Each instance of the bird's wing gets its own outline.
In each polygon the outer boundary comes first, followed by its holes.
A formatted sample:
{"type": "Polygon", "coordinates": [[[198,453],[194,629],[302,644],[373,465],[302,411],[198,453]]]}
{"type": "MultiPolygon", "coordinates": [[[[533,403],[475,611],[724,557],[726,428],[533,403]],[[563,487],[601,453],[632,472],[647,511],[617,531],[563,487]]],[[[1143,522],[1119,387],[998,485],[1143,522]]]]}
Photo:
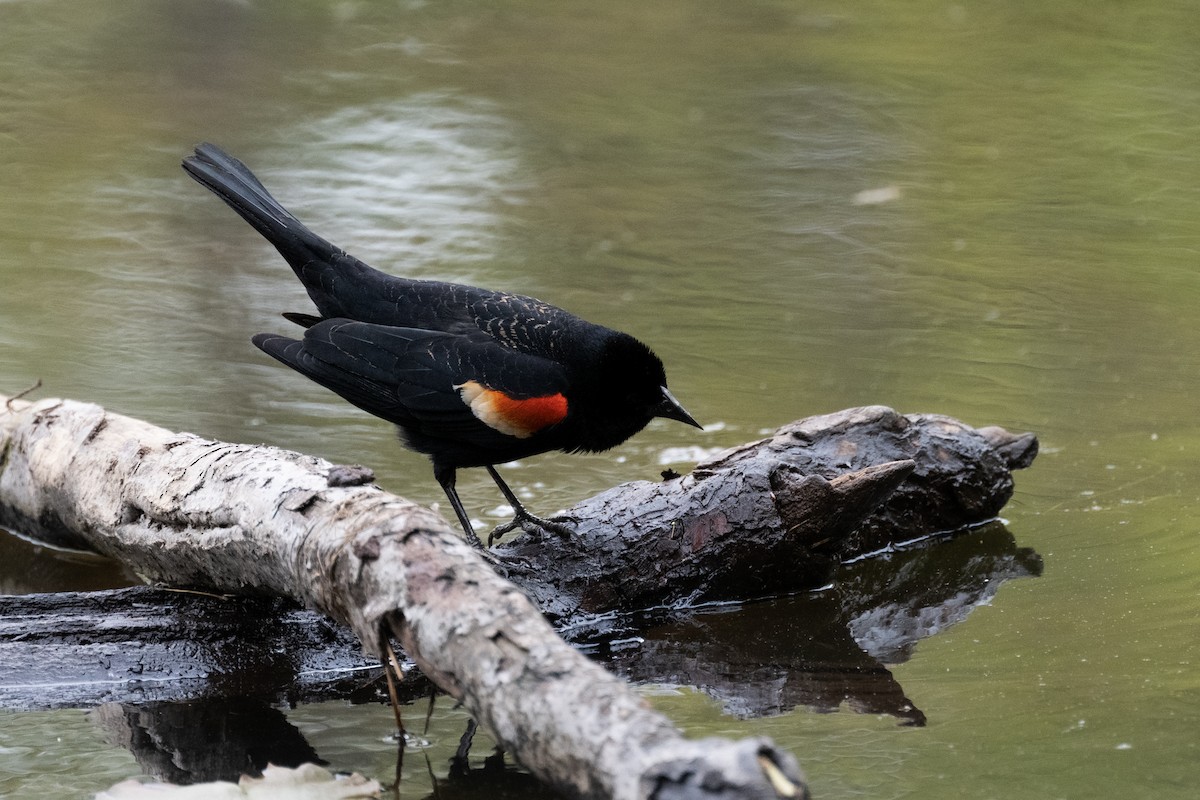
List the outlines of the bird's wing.
{"type": "Polygon", "coordinates": [[[295,315],[293,320],[306,327],[318,318],[349,318],[377,324],[455,333],[483,330],[514,348],[547,353],[557,326],[576,319],[566,312],[532,298],[455,284],[393,276],[376,270],[310,230],[273,197],[247,166],[215,145],[205,143],[182,162],[188,174],[219,197],[269,241],[281,253],[305,287],[320,316],[295,315]]]}
{"type": "Polygon", "coordinates": [[[469,337],[419,329],[394,327],[341,319],[322,320],[307,329],[301,341],[262,333],[252,339],[260,349],[368,412],[425,436],[486,447],[509,446],[514,439],[527,439],[567,417],[566,378],[562,368],[554,362],[502,346],[482,333],[469,337]]]}

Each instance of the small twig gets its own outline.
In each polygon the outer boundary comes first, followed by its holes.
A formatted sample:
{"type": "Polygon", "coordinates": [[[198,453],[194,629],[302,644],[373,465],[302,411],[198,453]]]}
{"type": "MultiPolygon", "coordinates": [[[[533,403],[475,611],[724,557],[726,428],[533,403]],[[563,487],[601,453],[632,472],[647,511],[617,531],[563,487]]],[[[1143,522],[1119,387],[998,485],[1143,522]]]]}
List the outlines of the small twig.
{"type": "Polygon", "coordinates": [[[197,596],[210,598],[223,601],[227,601],[235,599],[236,595],[225,593],[216,593],[199,590],[167,587],[162,587],[163,591],[173,593],[193,595],[197,596]]]}
{"type": "Polygon", "coordinates": [[[428,776],[430,779],[430,784],[432,788],[432,795],[436,800],[440,800],[441,796],[439,786],[439,782],[431,762],[429,758],[428,751],[424,753],[428,776]]]}
{"type": "Polygon", "coordinates": [[[428,707],[423,731],[421,735],[427,735],[435,705],[435,703],[438,692],[436,685],[431,687],[428,707]]]}
{"type": "Polygon", "coordinates": [[[396,723],[402,749],[406,738],[406,731],[402,720],[396,683],[393,677],[393,669],[398,678],[402,680],[404,676],[403,670],[390,643],[385,641],[387,659],[383,665],[387,682],[387,686],[390,700],[396,723]]]}
{"type": "Polygon", "coordinates": [[[11,413],[13,410],[12,405],[13,401],[20,399],[42,387],[42,378],[37,378],[35,383],[21,391],[13,395],[7,399],[5,404],[6,410],[11,413]]]}
{"type": "Polygon", "coordinates": [[[766,755],[758,755],[758,761],[761,769],[779,798],[799,798],[803,800],[810,797],[805,786],[795,783],[766,755]]]}

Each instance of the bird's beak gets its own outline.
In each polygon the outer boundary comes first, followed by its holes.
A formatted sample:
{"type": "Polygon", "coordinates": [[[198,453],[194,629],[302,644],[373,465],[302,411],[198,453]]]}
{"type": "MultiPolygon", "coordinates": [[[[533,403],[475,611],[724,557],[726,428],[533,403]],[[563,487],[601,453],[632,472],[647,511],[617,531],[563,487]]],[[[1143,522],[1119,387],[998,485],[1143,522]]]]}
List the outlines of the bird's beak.
{"type": "Polygon", "coordinates": [[[661,387],[662,400],[655,410],[654,416],[676,420],[698,428],[703,429],[701,425],[683,408],[665,386],[661,387]]]}

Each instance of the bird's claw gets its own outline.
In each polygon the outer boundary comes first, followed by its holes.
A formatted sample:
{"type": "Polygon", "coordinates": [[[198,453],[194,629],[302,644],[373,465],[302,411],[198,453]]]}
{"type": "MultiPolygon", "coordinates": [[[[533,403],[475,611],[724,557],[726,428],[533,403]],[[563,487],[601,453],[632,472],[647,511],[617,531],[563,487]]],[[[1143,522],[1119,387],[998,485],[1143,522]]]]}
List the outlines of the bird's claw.
{"type": "MultiPolygon", "coordinates": [[[[576,532],[572,526],[563,523],[537,517],[526,512],[516,514],[512,520],[498,526],[492,530],[488,537],[488,544],[490,548],[495,540],[518,528],[528,533],[546,532],[567,538],[574,536],[576,532]]],[[[562,519],[574,519],[569,516],[562,519]]]]}

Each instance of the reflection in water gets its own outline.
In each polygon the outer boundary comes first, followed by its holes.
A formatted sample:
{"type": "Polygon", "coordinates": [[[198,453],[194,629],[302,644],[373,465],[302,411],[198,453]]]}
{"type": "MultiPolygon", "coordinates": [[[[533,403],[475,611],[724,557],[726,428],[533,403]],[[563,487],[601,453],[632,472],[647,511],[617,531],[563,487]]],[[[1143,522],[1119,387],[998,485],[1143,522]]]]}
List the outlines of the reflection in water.
{"type": "MultiPolygon", "coordinates": [[[[178,169],[178,158],[206,138],[234,149],[273,178],[296,174],[285,196],[317,229],[383,268],[525,291],[648,339],[678,371],[677,395],[698,398],[693,414],[727,424],[698,438],[653,428],[612,460],[532,460],[519,475],[546,507],[563,506],[619,481],[654,475],[654,454],[664,446],[730,446],[804,414],[873,402],[1037,431],[1049,449],[1006,510],[1021,538],[1055,559],[1045,578],[1001,595],[1004,613],[977,614],[904,670],[940,694],[913,698],[942,725],[919,736],[880,734],[870,720],[797,714],[772,727],[803,742],[819,796],[956,798],[1195,794],[1200,549],[1195,546],[1200,271],[1195,4],[1170,0],[1149,3],[927,4],[609,2],[576,4],[91,2],[0,3],[0,377],[11,391],[45,377],[45,394],[80,398],[179,430],[235,441],[263,441],[374,467],[401,493],[430,501],[439,496],[422,460],[402,453],[388,432],[259,360],[247,337],[270,326],[287,295],[304,307],[277,256],[202,195],[178,169]],[[353,196],[348,167],[366,184],[417,169],[428,186],[449,166],[479,203],[454,190],[365,209],[353,196]],[[889,204],[853,206],[856,192],[894,184],[903,194],[889,204]],[[426,148],[435,170],[402,155],[398,142],[426,148]],[[296,167],[324,157],[331,169],[316,177],[296,167]],[[482,255],[492,247],[505,274],[487,274],[482,255]],[[464,163],[447,165],[439,154],[453,142],[464,163]],[[878,763],[900,764],[880,786],[878,763]]],[[[76,788],[111,756],[89,739],[70,736],[70,712],[5,719],[0,794],[38,794],[30,762],[76,788]]],[[[895,596],[840,612],[867,652],[901,659],[915,637],[945,624],[939,602],[911,606],[895,596]]],[[[16,558],[4,588],[58,588],[72,576],[16,558]]],[[[703,736],[730,726],[714,714],[696,728],[703,736]]],[[[358,724],[345,725],[346,755],[361,742],[358,724]]],[[[799,623],[779,618],[781,640],[799,623]]]]}
{"type": "MultiPolygon", "coordinates": [[[[183,786],[216,781],[237,782],[242,775],[259,776],[268,765],[295,767],[305,764],[328,764],[306,736],[282,711],[249,697],[185,702],[160,702],[134,705],[113,703],[103,705],[90,712],[91,721],[111,744],[131,752],[143,774],[159,782],[183,786]]],[[[517,800],[561,797],[496,751],[461,757],[452,747],[463,721],[456,713],[439,712],[424,725],[424,735],[411,739],[412,745],[402,746],[388,737],[372,743],[380,756],[391,749],[396,789],[407,796],[431,786],[429,797],[442,799],[482,797],[517,800]],[[447,760],[441,754],[454,752],[447,760]]],[[[386,759],[376,763],[383,768],[376,779],[387,780],[386,759]]],[[[405,716],[414,721],[420,709],[406,707],[405,716]]]]}
{"type": "Polygon", "coordinates": [[[90,553],[52,549],[26,540],[0,529],[0,564],[4,565],[0,573],[0,595],[19,595],[43,592],[90,591],[136,585],[141,582],[120,565],[104,557],[90,553]]]}
{"type": "Polygon", "coordinates": [[[112,744],[126,748],[133,754],[146,775],[169,783],[188,784],[219,780],[236,781],[243,774],[258,776],[268,764],[291,767],[310,762],[321,763],[317,754],[282,712],[258,700],[233,698],[226,700],[189,703],[105,704],[92,711],[92,719],[112,744]]]}
{"type": "Polygon", "coordinates": [[[561,800],[562,795],[552,790],[507,760],[503,752],[495,752],[483,759],[481,765],[473,768],[468,764],[455,760],[446,778],[434,778],[434,791],[428,796],[433,800],[468,800],[474,798],[486,798],[493,800],[561,800]]]}
{"type": "Polygon", "coordinates": [[[990,603],[1003,583],[1016,578],[1041,576],[1043,567],[1041,557],[1031,549],[1016,547],[1014,539],[998,521],[945,542],[927,541],[914,548],[895,551],[843,567],[836,579],[844,618],[851,635],[867,654],[883,663],[896,664],[908,661],[917,642],[963,621],[976,608],[990,603]]]}
{"type": "Polygon", "coordinates": [[[924,725],[926,715],[911,702],[886,666],[908,661],[917,642],[963,620],[975,608],[990,601],[1004,581],[1041,575],[1042,560],[1034,551],[1019,547],[1003,525],[994,523],[945,541],[930,540],[914,547],[844,565],[838,569],[830,591],[694,616],[650,630],[641,646],[615,651],[611,660],[634,680],[695,686],[721,701],[725,712],[743,717],[783,714],[798,706],[833,712],[843,703],[861,713],[887,713],[910,725],[924,725]]]}

